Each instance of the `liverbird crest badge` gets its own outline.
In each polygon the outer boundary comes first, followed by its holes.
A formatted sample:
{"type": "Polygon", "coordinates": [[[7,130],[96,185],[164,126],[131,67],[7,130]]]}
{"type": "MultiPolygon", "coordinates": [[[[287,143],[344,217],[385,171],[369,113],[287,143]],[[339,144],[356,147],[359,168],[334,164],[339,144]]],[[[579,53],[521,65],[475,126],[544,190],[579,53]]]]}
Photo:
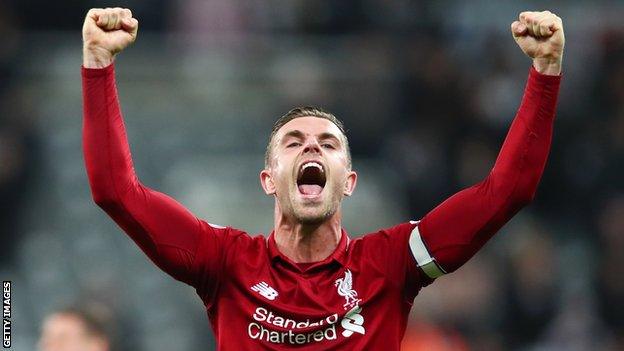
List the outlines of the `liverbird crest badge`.
{"type": "Polygon", "coordinates": [[[357,291],[353,289],[353,277],[351,271],[347,269],[343,278],[339,278],[336,280],[334,285],[337,287],[337,291],[339,295],[345,298],[345,304],[342,305],[345,310],[353,308],[359,305],[360,299],[357,297],[358,295],[357,291]]]}

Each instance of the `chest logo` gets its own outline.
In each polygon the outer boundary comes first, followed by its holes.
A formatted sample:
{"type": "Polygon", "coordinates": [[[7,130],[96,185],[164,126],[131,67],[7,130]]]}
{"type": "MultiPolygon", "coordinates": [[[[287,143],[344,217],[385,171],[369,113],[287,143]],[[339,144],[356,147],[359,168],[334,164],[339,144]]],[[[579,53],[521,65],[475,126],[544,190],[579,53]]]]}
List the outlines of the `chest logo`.
{"type": "Polygon", "coordinates": [[[337,287],[337,291],[339,295],[345,298],[345,304],[342,305],[345,310],[350,309],[358,306],[361,299],[357,298],[358,294],[356,290],[353,289],[353,277],[351,272],[347,269],[343,278],[339,278],[336,280],[334,285],[337,287]]]}
{"type": "Polygon", "coordinates": [[[278,295],[278,293],[273,287],[269,286],[266,282],[263,281],[257,284],[256,284],[251,287],[251,290],[257,292],[262,296],[268,299],[269,300],[275,300],[278,295]]]}

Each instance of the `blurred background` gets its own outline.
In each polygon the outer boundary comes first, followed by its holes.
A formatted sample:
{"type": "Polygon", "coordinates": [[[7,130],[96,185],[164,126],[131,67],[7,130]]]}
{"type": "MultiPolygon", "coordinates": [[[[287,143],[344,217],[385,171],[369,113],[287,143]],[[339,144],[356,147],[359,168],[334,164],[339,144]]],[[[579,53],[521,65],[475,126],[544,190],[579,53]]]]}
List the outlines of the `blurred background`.
{"type": "Polygon", "coordinates": [[[624,350],[624,33],[622,1],[539,1],[290,0],[16,1],[0,0],[0,235],[0,276],[13,282],[13,350],[35,351],[44,317],[67,305],[98,305],[107,308],[115,350],[209,350],[215,347],[203,305],[193,290],[161,273],[91,200],[81,152],[81,25],[88,7],[129,6],[141,24],[137,42],[118,57],[116,66],[119,91],[137,171],[145,184],[172,195],[204,219],[258,233],[271,232],[273,201],[262,193],[257,179],[272,122],[296,105],[318,105],[336,114],[347,126],[359,181],[357,193],[345,202],[345,227],[352,236],[420,217],[454,192],[479,181],[488,173],[520,101],[530,64],[511,38],[509,26],[521,11],[549,9],[563,17],[567,39],[564,60],[564,75],[551,156],[534,203],[519,214],[465,267],[425,288],[416,299],[405,340],[405,350],[624,350]]]}

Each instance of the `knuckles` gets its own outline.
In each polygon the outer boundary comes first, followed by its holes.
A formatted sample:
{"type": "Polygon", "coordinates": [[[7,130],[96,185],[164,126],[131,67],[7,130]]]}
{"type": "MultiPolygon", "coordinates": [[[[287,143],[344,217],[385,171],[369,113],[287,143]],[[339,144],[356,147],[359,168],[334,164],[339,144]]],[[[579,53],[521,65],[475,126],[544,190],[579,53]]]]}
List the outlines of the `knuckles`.
{"type": "Polygon", "coordinates": [[[562,28],[562,19],[558,16],[550,11],[546,10],[546,11],[537,12],[529,11],[521,12],[519,15],[519,22],[525,24],[530,34],[539,36],[545,33],[550,33],[553,31],[549,28],[554,25],[557,27],[562,28]]]}
{"type": "Polygon", "coordinates": [[[519,14],[519,21],[529,24],[537,23],[546,20],[552,20],[561,21],[561,18],[555,14],[549,11],[535,12],[526,11],[519,14]]]}
{"type": "Polygon", "coordinates": [[[115,18],[132,18],[132,13],[131,9],[118,7],[112,8],[108,7],[106,8],[93,8],[89,9],[87,13],[87,17],[91,17],[96,15],[100,18],[106,18],[104,19],[115,18]]]}

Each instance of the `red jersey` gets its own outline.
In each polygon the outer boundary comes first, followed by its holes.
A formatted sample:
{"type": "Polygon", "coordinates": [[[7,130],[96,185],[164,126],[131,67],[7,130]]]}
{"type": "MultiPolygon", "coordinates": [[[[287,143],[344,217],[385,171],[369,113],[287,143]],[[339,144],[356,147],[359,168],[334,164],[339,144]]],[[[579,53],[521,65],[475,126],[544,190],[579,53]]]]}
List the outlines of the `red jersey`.
{"type": "Polygon", "coordinates": [[[550,145],[560,77],[542,75],[531,69],[523,100],[492,171],[483,181],[452,196],[417,222],[408,222],[351,240],[344,230],[338,246],[329,258],[312,264],[296,264],[280,253],[272,236],[251,236],[240,230],[212,225],[196,217],[173,199],[142,184],[135,175],[117,96],[113,65],[100,69],[83,69],[84,119],[83,139],[87,171],[94,201],[110,215],[150,258],[156,265],[175,278],[193,286],[204,303],[220,350],[283,350],[287,349],[316,350],[399,350],[412,302],[419,289],[443,274],[457,269],[478,251],[488,239],[533,197],[545,165],[550,145]]]}
{"type": "Polygon", "coordinates": [[[251,237],[245,233],[231,228],[217,228],[203,223],[206,231],[205,240],[199,247],[195,263],[196,276],[204,279],[194,283],[206,307],[221,350],[269,350],[294,348],[308,350],[340,349],[345,350],[372,350],[383,349],[398,350],[413,300],[422,285],[431,281],[419,271],[408,246],[409,237],[416,224],[406,223],[352,240],[344,231],[337,247],[331,256],[322,261],[301,267],[280,253],[272,235],[267,238],[261,235],[251,237]],[[215,237],[219,238],[219,245],[212,243],[215,237]]]}

